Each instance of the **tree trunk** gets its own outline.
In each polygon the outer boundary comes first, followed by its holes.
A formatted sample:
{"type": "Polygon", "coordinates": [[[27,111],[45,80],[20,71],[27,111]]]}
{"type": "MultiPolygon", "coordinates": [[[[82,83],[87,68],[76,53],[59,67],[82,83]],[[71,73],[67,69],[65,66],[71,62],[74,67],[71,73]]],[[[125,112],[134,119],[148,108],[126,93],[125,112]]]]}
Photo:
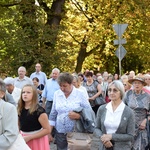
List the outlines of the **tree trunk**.
{"type": "Polygon", "coordinates": [[[45,2],[42,1],[44,0],[40,0],[38,1],[40,5],[41,6],[42,6],[47,15],[47,20],[46,25],[44,30],[45,34],[50,35],[52,36],[44,42],[45,45],[47,49],[55,50],[53,49],[55,49],[56,39],[57,41],[57,36],[59,31],[59,27],[61,20],[62,19],[65,12],[64,8],[65,2],[65,0],[53,0],[53,2],[51,8],[49,8],[45,2]]]}
{"type": "Polygon", "coordinates": [[[51,8],[49,12],[47,12],[48,17],[47,22],[47,24],[53,27],[59,26],[60,24],[60,22],[63,16],[64,10],[64,8],[65,0],[54,0],[51,8]]]}
{"type": "Polygon", "coordinates": [[[81,71],[82,67],[84,61],[87,56],[87,51],[86,53],[87,45],[88,44],[85,40],[86,36],[84,36],[83,40],[82,40],[80,48],[77,59],[77,64],[75,70],[76,73],[79,73],[81,71]]]}

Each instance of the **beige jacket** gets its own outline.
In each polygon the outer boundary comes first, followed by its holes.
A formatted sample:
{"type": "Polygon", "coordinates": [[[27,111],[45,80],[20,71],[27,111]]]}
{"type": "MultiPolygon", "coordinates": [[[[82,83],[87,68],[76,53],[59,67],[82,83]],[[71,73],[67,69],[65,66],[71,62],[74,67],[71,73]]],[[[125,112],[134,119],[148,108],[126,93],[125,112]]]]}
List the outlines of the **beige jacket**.
{"type": "Polygon", "coordinates": [[[19,134],[18,123],[18,118],[17,111],[15,106],[9,103],[4,101],[5,100],[0,99],[0,150],[7,150],[13,143],[16,139],[18,134],[19,134]]]}

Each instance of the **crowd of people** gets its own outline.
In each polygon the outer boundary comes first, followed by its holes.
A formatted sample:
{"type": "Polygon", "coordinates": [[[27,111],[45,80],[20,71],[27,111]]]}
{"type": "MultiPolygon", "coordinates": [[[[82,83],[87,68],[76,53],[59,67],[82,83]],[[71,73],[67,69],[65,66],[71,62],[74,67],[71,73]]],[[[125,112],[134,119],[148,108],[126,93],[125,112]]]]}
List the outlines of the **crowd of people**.
{"type": "Polygon", "coordinates": [[[95,123],[93,129],[93,137],[91,145],[91,150],[120,150],[120,148],[124,150],[144,150],[149,143],[148,134],[147,123],[150,119],[148,116],[150,109],[150,73],[136,75],[134,71],[130,71],[129,74],[125,74],[121,76],[117,74],[111,74],[106,71],[102,73],[99,72],[95,74],[92,70],[87,70],[83,73],[76,73],[60,72],[59,68],[54,68],[51,72],[50,77],[47,77],[45,73],[42,70],[41,64],[37,63],[35,66],[35,71],[30,76],[26,76],[26,68],[22,66],[18,68],[18,78],[8,77],[0,81],[0,149],[7,150],[13,143],[20,132],[26,143],[33,150],[50,150],[50,142],[54,141],[57,147],[57,150],[68,150],[67,133],[73,131],[77,121],[83,118],[82,113],[84,112],[94,114],[94,117],[90,118],[90,115],[86,117],[95,123]],[[104,103],[100,104],[95,103],[100,96],[102,98],[104,103]],[[1,112],[5,103],[6,109],[3,114],[1,112]]]}

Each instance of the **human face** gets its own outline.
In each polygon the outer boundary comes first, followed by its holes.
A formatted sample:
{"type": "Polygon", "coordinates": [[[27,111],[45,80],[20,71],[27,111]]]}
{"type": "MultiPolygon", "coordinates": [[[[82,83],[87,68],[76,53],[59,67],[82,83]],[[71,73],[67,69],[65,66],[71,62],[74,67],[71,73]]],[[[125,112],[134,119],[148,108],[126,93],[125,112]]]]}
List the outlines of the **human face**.
{"type": "Polygon", "coordinates": [[[115,74],[114,77],[115,80],[118,80],[118,76],[119,78],[118,74],[115,74]]]}
{"type": "Polygon", "coordinates": [[[93,81],[93,77],[89,76],[87,76],[86,79],[88,82],[92,82],[93,81]]]}
{"type": "Polygon", "coordinates": [[[54,70],[52,73],[52,77],[53,79],[57,79],[59,75],[58,71],[54,70]]]}
{"type": "Polygon", "coordinates": [[[112,77],[109,77],[107,81],[109,82],[107,83],[111,83],[113,81],[112,77]]]}
{"type": "Polygon", "coordinates": [[[134,78],[135,77],[131,74],[129,75],[128,76],[128,80],[130,80],[134,78]]]}
{"type": "Polygon", "coordinates": [[[35,80],[33,80],[33,85],[37,87],[38,87],[39,84],[40,83],[35,80]]]}
{"type": "Polygon", "coordinates": [[[41,65],[40,64],[36,64],[35,68],[36,70],[36,72],[40,72],[41,70],[41,65]]]}
{"type": "Polygon", "coordinates": [[[146,84],[150,86],[150,77],[145,77],[145,82],[148,83],[146,84]]]}
{"type": "Polygon", "coordinates": [[[14,88],[14,86],[10,84],[7,84],[6,87],[7,91],[11,94],[13,92],[14,88]]]}
{"type": "Polygon", "coordinates": [[[33,97],[33,91],[31,87],[27,86],[23,88],[22,93],[22,98],[24,102],[31,102],[33,97]]]}
{"type": "Polygon", "coordinates": [[[63,91],[65,95],[68,96],[69,96],[72,90],[72,84],[65,83],[61,83],[60,86],[61,91],[62,89],[62,93],[63,91]]]}
{"type": "Polygon", "coordinates": [[[124,87],[125,91],[129,90],[131,87],[128,82],[123,82],[124,87]]]}
{"type": "Polygon", "coordinates": [[[143,85],[141,81],[134,81],[133,83],[133,87],[135,91],[141,91],[143,87],[143,85]]]}
{"type": "Polygon", "coordinates": [[[19,68],[18,70],[18,74],[20,78],[24,78],[24,77],[26,73],[25,69],[23,68],[19,68]]]}
{"type": "Polygon", "coordinates": [[[116,101],[121,100],[121,94],[119,90],[114,86],[114,85],[113,83],[110,87],[109,85],[108,91],[108,95],[110,100],[112,101],[116,101]]]}
{"type": "Polygon", "coordinates": [[[78,88],[78,83],[76,79],[74,77],[72,84],[77,88],[78,88]]]}
{"type": "Polygon", "coordinates": [[[99,78],[97,79],[100,84],[102,83],[102,78],[99,78]]]}
{"type": "Polygon", "coordinates": [[[107,81],[108,79],[108,74],[104,74],[103,77],[104,81],[107,81]]]}
{"type": "Polygon", "coordinates": [[[81,82],[84,80],[83,77],[79,75],[80,76],[78,76],[81,82]]]}
{"type": "Polygon", "coordinates": [[[0,90],[0,98],[1,100],[4,96],[5,94],[6,93],[0,90]]]}

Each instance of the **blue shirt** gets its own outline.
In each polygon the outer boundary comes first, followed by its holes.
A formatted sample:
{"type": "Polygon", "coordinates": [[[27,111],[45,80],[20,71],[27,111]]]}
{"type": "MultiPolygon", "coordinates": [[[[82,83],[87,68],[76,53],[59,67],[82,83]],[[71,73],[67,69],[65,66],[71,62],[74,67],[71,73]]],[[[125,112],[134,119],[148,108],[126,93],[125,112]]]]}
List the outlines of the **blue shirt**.
{"type": "Polygon", "coordinates": [[[57,81],[58,80],[55,80],[51,78],[52,79],[48,79],[44,88],[44,89],[42,93],[42,97],[46,98],[47,101],[53,101],[54,92],[58,90],[59,89],[60,89],[59,85],[57,81]]]}
{"type": "Polygon", "coordinates": [[[53,104],[51,112],[49,116],[50,124],[50,125],[55,126],[56,130],[60,133],[65,133],[73,131],[75,122],[75,120],[71,120],[68,116],[69,112],[75,110],[75,109],[80,107],[87,108],[91,109],[91,107],[88,100],[81,91],[73,87],[73,89],[71,93],[67,99],[64,94],[61,90],[56,91],[54,94],[53,104]]]}
{"type": "Polygon", "coordinates": [[[45,85],[47,80],[47,77],[45,73],[40,71],[41,72],[35,72],[30,75],[30,77],[32,80],[35,76],[36,77],[39,79],[39,84],[41,84],[45,85]]]}
{"type": "Polygon", "coordinates": [[[29,84],[33,85],[33,83],[31,79],[26,76],[22,79],[19,79],[19,77],[16,77],[14,81],[14,86],[18,88],[22,89],[24,85],[29,84]]]}

